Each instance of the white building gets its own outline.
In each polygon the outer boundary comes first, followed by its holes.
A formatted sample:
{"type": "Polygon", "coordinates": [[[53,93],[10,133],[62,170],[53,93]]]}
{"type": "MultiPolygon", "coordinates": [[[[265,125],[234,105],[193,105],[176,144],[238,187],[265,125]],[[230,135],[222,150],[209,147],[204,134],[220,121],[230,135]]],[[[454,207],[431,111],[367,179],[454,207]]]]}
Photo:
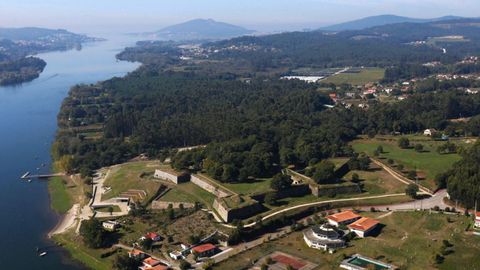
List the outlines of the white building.
{"type": "Polygon", "coordinates": [[[379,223],[380,222],[376,220],[371,218],[366,217],[362,217],[362,218],[349,225],[348,226],[351,232],[355,233],[359,237],[363,238],[367,236],[373,231],[375,230],[379,223]]]}
{"type": "Polygon", "coordinates": [[[120,227],[120,224],[118,222],[114,221],[106,221],[102,223],[102,227],[106,229],[107,230],[113,231],[120,227]]]}
{"type": "Polygon", "coordinates": [[[341,239],[337,231],[333,228],[326,225],[320,226],[315,226],[303,232],[305,244],[311,248],[313,248],[328,251],[333,251],[336,249],[341,248],[345,246],[345,241],[341,239]]]}
{"type": "Polygon", "coordinates": [[[475,222],[474,226],[477,228],[480,228],[480,212],[476,212],[475,215],[475,222]]]}
{"type": "Polygon", "coordinates": [[[359,215],[351,211],[344,211],[339,213],[338,213],[327,216],[326,218],[330,224],[334,226],[345,225],[349,224],[361,218],[359,215]]]}
{"type": "Polygon", "coordinates": [[[434,129],[425,129],[423,134],[426,136],[432,136],[435,132],[436,134],[436,130],[434,129]]]}

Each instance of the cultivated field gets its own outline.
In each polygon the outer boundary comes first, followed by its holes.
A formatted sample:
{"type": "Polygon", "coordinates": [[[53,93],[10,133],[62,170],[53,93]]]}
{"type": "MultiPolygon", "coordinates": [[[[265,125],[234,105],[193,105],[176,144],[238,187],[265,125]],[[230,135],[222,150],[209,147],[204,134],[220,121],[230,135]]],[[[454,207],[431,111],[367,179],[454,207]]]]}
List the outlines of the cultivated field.
{"type": "Polygon", "coordinates": [[[338,85],[343,84],[360,85],[364,85],[371,82],[377,82],[384,78],[385,70],[380,68],[366,68],[357,73],[343,73],[333,76],[329,77],[321,82],[328,83],[332,83],[338,85]]]}

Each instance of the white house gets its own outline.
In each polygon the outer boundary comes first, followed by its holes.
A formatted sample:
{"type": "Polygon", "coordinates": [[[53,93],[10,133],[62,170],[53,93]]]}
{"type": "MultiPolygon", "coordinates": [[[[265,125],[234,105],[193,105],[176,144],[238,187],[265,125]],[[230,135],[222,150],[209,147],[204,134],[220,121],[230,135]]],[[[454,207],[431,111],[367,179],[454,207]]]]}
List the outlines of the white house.
{"type": "Polygon", "coordinates": [[[477,228],[480,228],[480,212],[476,212],[475,215],[475,222],[474,226],[477,228]]]}
{"type": "Polygon", "coordinates": [[[113,231],[120,227],[120,224],[118,222],[114,221],[106,221],[102,223],[102,227],[106,229],[107,230],[113,231]]]}
{"type": "Polygon", "coordinates": [[[429,129],[425,129],[423,134],[426,136],[431,136],[437,132],[435,129],[431,128],[429,129]]]}
{"type": "Polygon", "coordinates": [[[326,217],[329,223],[330,224],[334,226],[345,225],[349,224],[361,218],[361,216],[351,211],[345,211],[339,213],[333,214],[326,217]]]}
{"type": "Polygon", "coordinates": [[[177,251],[173,251],[169,253],[169,255],[172,259],[177,260],[183,259],[185,258],[183,254],[181,253],[183,252],[177,251]]]}
{"type": "Polygon", "coordinates": [[[363,217],[349,225],[348,226],[348,227],[352,233],[353,232],[358,236],[362,238],[366,237],[367,236],[378,226],[379,223],[380,222],[376,220],[371,218],[365,217],[363,217]]]}

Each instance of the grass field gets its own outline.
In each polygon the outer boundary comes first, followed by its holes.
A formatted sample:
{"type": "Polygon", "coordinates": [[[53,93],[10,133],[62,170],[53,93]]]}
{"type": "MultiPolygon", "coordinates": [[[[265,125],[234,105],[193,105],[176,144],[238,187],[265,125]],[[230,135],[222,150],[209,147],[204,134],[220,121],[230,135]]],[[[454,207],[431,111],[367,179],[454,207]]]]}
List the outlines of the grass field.
{"type": "Polygon", "coordinates": [[[115,166],[111,168],[110,176],[105,181],[104,186],[109,186],[113,189],[111,191],[103,195],[104,199],[116,197],[123,192],[125,192],[131,189],[135,189],[144,190],[147,194],[146,200],[148,200],[156,194],[161,184],[153,180],[152,174],[153,175],[155,168],[159,168],[159,163],[154,161],[142,161],[138,162],[133,162],[115,166]]]}
{"type": "Polygon", "coordinates": [[[51,208],[55,211],[60,214],[65,214],[73,205],[71,197],[67,190],[67,188],[63,181],[63,177],[54,177],[49,180],[48,186],[50,197],[51,208]]]}
{"type": "Polygon", "coordinates": [[[343,178],[351,180],[353,174],[355,173],[359,176],[360,180],[363,185],[363,190],[367,193],[365,194],[373,195],[390,194],[401,193],[405,191],[406,185],[396,179],[388,173],[380,168],[374,164],[371,164],[371,170],[367,171],[351,171],[343,178]]]}
{"type": "MultiPolygon", "coordinates": [[[[352,246],[338,251],[334,254],[330,254],[314,249],[309,248],[305,245],[301,232],[296,232],[284,238],[264,244],[251,250],[245,252],[215,266],[214,269],[246,269],[254,261],[274,251],[280,251],[309,260],[319,265],[316,269],[338,269],[343,258],[357,253],[399,266],[402,269],[480,269],[480,259],[477,255],[480,245],[479,237],[473,237],[465,232],[465,228],[471,221],[465,217],[449,216],[441,214],[431,214],[420,212],[410,212],[408,213],[395,213],[379,220],[384,226],[379,236],[362,239],[356,239],[351,242],[352,246]],[[439,254],[443,240],[448,240],[453,246],[453,253],[445,256],[445,261],[437,266],[434,261],[434,255],[439,254]]],[[[377,217],[378,213],[373,214],[367,213],[367,215],[377,217]]]]}
{"type": "Polygon", "coordinates": [[[220,184],[228,189],[233,191],[238,194],[246,195],[256,193],[260,193],[270,191],[270,184],[271,180],[270,178],[268,179],[257,179],[254,181],[246,183],[222,183],[220,184]]]}
{"type": "Polygon", "coordinates": [[[72,234],[75,234],[71,232],[71,233],[53,236],[53,240],[58,244],[68,251],[71,257],[75,260],[80,262],[86,266],[91,269],[102,270],[107,270],[112,269],[113,256],[106,258],[101,258],[100,255],[108,250],[101,249],[92,249],[88,248],[82,244],[78,244],[82,241],[72,234]]]}
{"type": "Polygon", "coordinates": [[[171,202],[182,202],[193,203],[196,201],[194,196],[193,195],[183,192],[178,189],[173,188],[163,195],[160,199],[160,201],[171,202]]]}
{"type": "Polygon", "coordinates": [[[373,157],[373,152],[381,145],[384,151],[380,156],[387,159],[393,159],[396,163],[404,165],[405,170],[416,170],[425,174],[426,179],[421,181],[421,184],[431,189],[435,189],[435,184],[433,180],[438,173],[444,172],[450,168],[456,161],[460,160],[460,156],[456,154],[450,154],[442,155],[436,152],[436,147],[440,144],[439,142],[429,141],[421,142],[424,145],[425,151],[419,153],[413,149],[402,149],[397,146],[396,141],[363,140],[358,140],[353,142],[353,147],[356,152],[364,152],[373,157]]]}
{"type": "Polygon", "coordinates": [[[184,193],[190,194],[193,198],[194,201],[197,201],[202,203],[206,206],[211,207],[214,201],[215,197],[214,195],[208,192],[194,184],[190,182],[186,183],[183,183],[176,186],[175,189],[177,189],[184,193]]]}
{"type": "Polygon", "coordinates": [[[348,83],[346,84],[358,85],[362,85],[366,84],[370,82],[377,82],[384,78],[385,70],[380,68],[366,68],[361,70],[361,72],[357,73],[343,73],[327,78],[321,82],[328,83],[332,83],[338,85],[348,83]]]}

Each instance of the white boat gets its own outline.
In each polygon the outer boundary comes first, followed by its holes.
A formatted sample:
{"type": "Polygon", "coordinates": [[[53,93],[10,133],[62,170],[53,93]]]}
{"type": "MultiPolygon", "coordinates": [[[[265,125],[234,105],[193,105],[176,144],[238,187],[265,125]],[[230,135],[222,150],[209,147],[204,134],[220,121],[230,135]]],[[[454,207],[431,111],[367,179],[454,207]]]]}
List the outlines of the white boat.
{"type": "Polygon", "coordinates": [[[48,254],[47,253],[46,251],[39,253],[39,256],[42,257],[48,254]]]}
{"type": "Polygon", "coordinates": [[[23,179],[29,176],[30,174],[30,172],[26,172],[25,174],[20,177],[23,179]]]}

